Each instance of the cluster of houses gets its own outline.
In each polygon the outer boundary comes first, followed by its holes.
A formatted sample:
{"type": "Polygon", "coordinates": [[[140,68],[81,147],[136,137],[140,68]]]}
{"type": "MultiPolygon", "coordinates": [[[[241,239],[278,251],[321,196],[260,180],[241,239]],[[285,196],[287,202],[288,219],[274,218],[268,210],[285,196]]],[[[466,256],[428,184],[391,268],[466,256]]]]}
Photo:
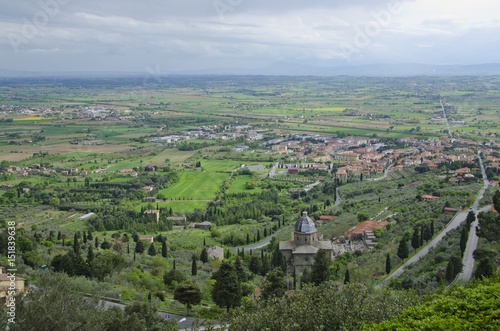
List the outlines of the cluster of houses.
{"type": "MultiPolygon", "coordinates": [[[[48,169],[44,167],[39,164],[32,164],[31,166],[27,167],[11,166],[2,168],[1,171],[5,174],[11,174],[16,173],[18,178],[19,178],[31,175],[43,175],[41,174],[50,175],[54,175],[59,173],[53,169],[48,169]]],[[[84,176],[88,175],[88,171],[84,169],[78,170],[78,168],[71,168],[71,169],[60,171],[60,174],[64,176],[84,176]]]]}

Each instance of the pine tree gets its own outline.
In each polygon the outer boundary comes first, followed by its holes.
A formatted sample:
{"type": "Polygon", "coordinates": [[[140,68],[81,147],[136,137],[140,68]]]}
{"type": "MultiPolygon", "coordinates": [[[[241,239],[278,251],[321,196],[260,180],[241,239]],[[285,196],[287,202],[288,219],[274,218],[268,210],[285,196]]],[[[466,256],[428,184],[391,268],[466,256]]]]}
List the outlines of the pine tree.
{"type": "Polygon", "coordinates": [[[319,249],[314,258],[314,263],[312,267],[311,275],[311,279],[314,284],[317,285],[329,279],[329,275],[330,257],[327,251],[323,249],[319,249]]]}
{"type": "Polygon", "coordinates": [[[350,283],[350,276],[349,271],[347,268],[346,271],[344,279],[344,284],[346,284],[350,283]]]}
{"type": "Polygon", "coordinates": [[[143,253],[145,249],[144,244],[142,241],[138,241],[136,244],[135,248],[135,252],[141,254],[143,253]]]}
{"type": "Polygon", "coordinates": [[[404,259],[408,257],[409,255],[409,251],[408,247],[407,242],[404,237],[400,241],[397,253],[398,257],[404,262],[404,259]]]}
{"type": "Polygon", "coordinates": [[[154,243],[151,243],[151,244],[148,249],[148,254],[151,256],[155,256],[157,253],[157,251],[155,247],[154,243]]]}
{"type": "Polygon", "coordinates": [[[228,262],[223,261],[218,271],[213,274],[213,277],[216,281],[212,291],[212,298],[215,303],[220,307],[225,307],[229,313],[229,308],[236,307],[240,305],[242,294],[241,288],[241,284],[238,280],[237,274],[232,264],[228,262]]]}
{"type": "Polygon", "coordinates": [[[161,253],[162,257],[166,258],[168,253],[168,249],[167,246],[166,241],[163,241],[162,246],[162,248],[161,253]]]}
{"type": "Polygon", "coordinates": [[[391,264],[391,260],[390,255],[388,252],[386,259],[386,274],[390,274],[392,268],[391,264]]]}
{"type": "Polygon", "coordinates": [[[206,248],[203,248],[200,255],[200,261],[203,263],[207,263],[209,259],[209,258],[206,248]]]}
{"type": "Polygon", "coordinates": [[[197,274],[197,265],[196,261],[197,259],[195,254],[193,254],[192,257],[192,265],[191,272],[192,276],[196,276],[197,274]]]}
{"type": "Polygon", "coordinates": [[[482,279],[486,277],[490,277],[493,275],[495,268],[493,264],[488,257],[485,257],[481,259],[475,272],[474,277],[478,279],[482,279]]]}

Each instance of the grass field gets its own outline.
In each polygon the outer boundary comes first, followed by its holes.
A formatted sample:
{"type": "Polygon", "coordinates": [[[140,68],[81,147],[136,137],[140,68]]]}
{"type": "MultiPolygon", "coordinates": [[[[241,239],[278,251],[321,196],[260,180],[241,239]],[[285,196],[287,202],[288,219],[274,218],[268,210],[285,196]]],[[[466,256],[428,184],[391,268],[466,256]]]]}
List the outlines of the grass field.
{"type": "Polygon", "coordinates": [[[231,194],[243,192],[255,193],[260,192],[263,190],[259,188],[257,188],[249,190],[245,189],[245,184],[253,178],[249,175],[240,175],[233,178],[235,178],[235,179],[232,185],[228,191],[226,193],[231,194]]]}
{"type": "Polygon", "coordinates": [[[224,181],[228,178],[229,174],[206,172],[201,172],[194,171],[190,172],[182,172],[178,173],[179,177],[179,181],[170,187],[161,191],[167,198],[175,200],[208,200],[212,199],[224,181]]]}

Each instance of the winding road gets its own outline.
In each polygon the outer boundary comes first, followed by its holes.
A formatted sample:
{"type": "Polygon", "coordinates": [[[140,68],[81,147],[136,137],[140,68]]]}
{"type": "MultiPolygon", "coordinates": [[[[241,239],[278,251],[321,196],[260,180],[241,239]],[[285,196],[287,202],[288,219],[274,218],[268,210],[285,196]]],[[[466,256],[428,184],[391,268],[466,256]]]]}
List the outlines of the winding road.
{"type": "MultiPolygon", "coordinates": [[[[479,206],[479,202],[482,198],[486,189],[487,189],[489,183],[486,178],[484,181],[484,185],[475,202],[470,209],[457,214],[442,232],[436,236],[433,240],[407,261],[399,268],[388,277],[381,283],[376,286],[376,287],[380,288],[386,285],[392,278],[400,276],[404,271],[406,267],[418,261],[424,256],[441,241],[448,232],[458,227],[461,223],[465,221],[469,210],[476,212],[479,206]]],[[[469,259],[467,259],[467,266],[464,265],[464,270],[468,269],[473,267],[474,262],[472,257],[472,261],[469,259]]],[[[484,175],[484,167],[481,158],[479,157],[481,167],[484,175]]],[[[479,210],[479,212],[488,210],[491,207],[487,206],[479,210]]],[[[471,246],[469,254],[472,256],[472,241],[471,246]]],[[[470,275],[472,272],[470,269],[470,275]]],[[[468,274],[463,276],[466,277],[468,274]]],[[[472,236],[472,230],[471,233],[472,236]]]]}
{"type": "Polygon", "coordinates": [[[292,225],[288,225],[288,226],[276,232],[270,236],[259,242],[254,244],[243,246],[236,247],[232,247],[228,248],[232,251],[235,251],[243,249],[248,250],[252,250],[260,248],[267,246],[270,242],[272,238],[276,236],[282,232],[292,227],[292,225]]]}
{"type": "MultiPolygon", "coordinates": [[[[475,261],[473,257],[473,252],[476,250],[478,242],[478,237],[476,233],[476,228],[478,224],[478,220],[477,219],[472,223],[470,231],[466,249],[464,253],[463,260],[463,264],[464,266],[462,272],[458,275],[457,280],[467,280],[465,281],[471,280],[475,261]]],[[[479,159],[483,177],[484,186],[475,203],[471,209],[475,212],[476,216],[477,216],[478,212],[485,211],[489,210],[490,206],[485,207],[478,211],[477,209],[479,206],[479,200],[483,198],[484,193],[489,186],[489,181],[487,177],[480,153],[477,154],[479,159]]]]}

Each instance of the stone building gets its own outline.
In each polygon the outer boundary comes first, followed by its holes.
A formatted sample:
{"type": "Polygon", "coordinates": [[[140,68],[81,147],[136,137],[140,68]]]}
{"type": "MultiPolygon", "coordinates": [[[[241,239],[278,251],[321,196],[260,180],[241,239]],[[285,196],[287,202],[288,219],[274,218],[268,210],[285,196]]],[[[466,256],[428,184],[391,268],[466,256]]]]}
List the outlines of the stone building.
{"type": "Polygon", "coordinates": [[[292,235],[292,241],[281,241],[279,244],[279,249],[286,258],[288,266],[288,272],[299,274],[303,272],[305,268],[312,266],[314,263],[314,258],[319,249],[327,250],[331,258],[333,258],[333,246],[330,240],[324,241],[322,234],[318,233],[312,219],[307,216],[307,212],[303,212],[303,215],[296,221],[292,235]]]}

